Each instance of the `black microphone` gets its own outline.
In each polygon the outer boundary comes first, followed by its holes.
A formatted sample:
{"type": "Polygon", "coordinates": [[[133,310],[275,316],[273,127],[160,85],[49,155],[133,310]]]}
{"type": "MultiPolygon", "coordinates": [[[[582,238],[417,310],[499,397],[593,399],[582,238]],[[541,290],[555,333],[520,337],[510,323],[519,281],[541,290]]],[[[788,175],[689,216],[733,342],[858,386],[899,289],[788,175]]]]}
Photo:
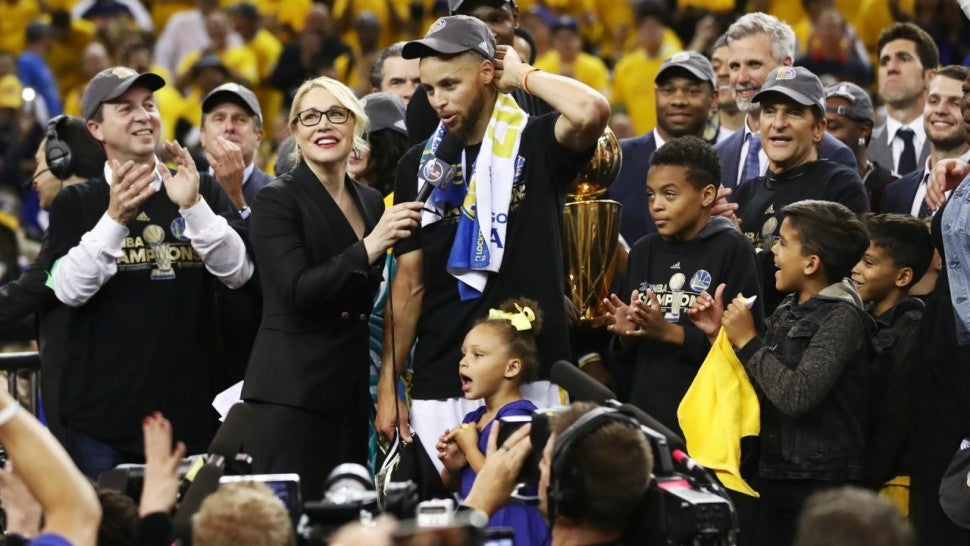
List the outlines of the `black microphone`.
{"type": "Polygon", "coordinates": [[[214,463],[224,468],[228,461],[233,460],[247,437],[253,418],[253,408],[244,402],[238,402],[230,408],[225,420],[220,426],[210,443],[208,450],[207,463],[214,463]]]}
{"type": "Polygon", "coordinates": [[[465,145],[461,139],[449,132],[445,132],[434,154],[420,165],[418,176],[423,183],[415,201],[426,202],[435,188],[443,189],[452,182],[454,171],[453,164],[458,162],[465,145]]]}
{"type": "Polygon", "coordinates": [[[192,532],[192,517],[199,509],[206,497],[218,489],[223,472],[222,468],[216,464],[208,463],[197,472],[195,478],[187,491],[172,520],[173,532],[175,537],[181,540],[183,544],[191,544],[192,532]]]}
{"type": "Polygon", "coordinates": [[[639,408],[631,404],[621,404],[614,393],[567,361],[562,360],[554,363],[550,371],[550,379],[568,392],[573,400],[582,401],[589,401],[614,408],[633,417],[643,425],[654,430],[664,436],[668,444],[672,448],[686,449],[685,441],[677,434],[639,408]]]}

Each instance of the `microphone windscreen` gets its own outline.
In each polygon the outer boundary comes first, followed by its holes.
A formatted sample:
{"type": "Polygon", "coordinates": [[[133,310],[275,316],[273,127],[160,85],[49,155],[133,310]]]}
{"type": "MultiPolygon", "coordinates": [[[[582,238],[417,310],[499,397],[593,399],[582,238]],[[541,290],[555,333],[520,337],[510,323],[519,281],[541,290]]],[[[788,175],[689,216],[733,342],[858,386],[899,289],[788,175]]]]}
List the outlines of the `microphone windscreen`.
{"type": "Polygon", "coordinates": [[[573,401],[590,401],[599,404],[603,404],[607,401],[616,399],[616,395],[606,387],[583,372],[577,367],[565,360],[554,362],[550,371],[550,379],[568,392],[573,401]]]}
{"type": "Polygon", "coordinates": [[[191,543],[192,531],[192,517],[199,509],[206,497],[218,489],[223,472],[221,468],[213,464],[206,464],[196,475],[178,508],[172,522],[175,537],[182,540],[184,544],[191,543]]]}
{"type": "Polygon", "coordinates": [[[209,445],[208,454],[220,455],[227,460],[231,460],[235,457],[248,435],[253,416],[252,406],[240,401],[230,408],[225,420],[220,426],[209,445]]]}
{"type": "Polygon", "coordinates": [[[450,165],[457,163],[466,144],[461,139],[450,132],[445,132],[435,152],[435,156],[450,165]]]}

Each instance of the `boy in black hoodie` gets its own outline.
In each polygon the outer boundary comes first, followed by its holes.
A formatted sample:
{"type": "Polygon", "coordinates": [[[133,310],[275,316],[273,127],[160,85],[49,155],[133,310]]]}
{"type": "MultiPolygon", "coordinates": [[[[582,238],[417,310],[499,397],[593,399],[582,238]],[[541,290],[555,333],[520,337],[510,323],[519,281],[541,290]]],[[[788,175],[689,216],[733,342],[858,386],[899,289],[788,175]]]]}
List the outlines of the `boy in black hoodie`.
{"type": "Polygon", "coordinates": [[[867,447],[865,484],[876,489],[884,485],[885,493],[906,514],[908,510],[908,496],[909,472],[904,463],[910,408],[908,396],[910,354],[917,341],[919,323],[923,317],[924,303],[908,293],[929,268],[934,249],[930,235],[922,221],[910,215],[881,214],[865,216],[864,220],[870,239],[869,247],[852,271],[852,278],[868,312],[875,321],[877,330],[872,339],[872,400],[867,447]]]}
{"type": "MultiPolygon", "coordinates": [[[[694,326],[687,313],[699,294],[710,287],[725,284],[729,293],[757,294],[759,290],[754,248],[724,217],[711,217],[710,210],[715,200],[721,172],[718,155],[710,145],[692,135],[670,140],[653,154],[647,178],[648,207],[658,232],[642,238],[631,249],[622,294],[631,294],[627,304],[615,294],[603,302],[610,315],[609,331],[614,332],[628,363],[636,351],[630,401],[671,429],[680,433],[677,408],[710,348],[708,337],[694,326]]],[[[759,304],[754,312],[761,317],[759,304]]]]}
{"type": "Polygon", "coordinates": [[[766,321],[764,337],[758,337],[755,320],[739,294],[723,313],[722,324],[760,397],[761,411],[759,478],[754,485],[761,495],[755,545],[788,546],[793,542],[797,517],[805,500],[816,491],[842,485],[859,483],[863,479],[869,392],[868,342],[874,327],[851,280],[844,279],[869,245],[864,225],[848,208],[835,202],[799,201],[783,208],[778,243],[771,247],[776,267],[775,288],[789,294],[766,321]]]}

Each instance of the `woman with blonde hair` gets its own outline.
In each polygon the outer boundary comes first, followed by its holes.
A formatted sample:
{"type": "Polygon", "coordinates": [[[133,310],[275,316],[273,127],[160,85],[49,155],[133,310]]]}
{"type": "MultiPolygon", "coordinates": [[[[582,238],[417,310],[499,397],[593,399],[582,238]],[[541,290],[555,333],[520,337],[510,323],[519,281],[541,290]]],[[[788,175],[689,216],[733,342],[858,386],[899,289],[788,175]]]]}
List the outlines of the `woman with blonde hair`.
{"type": "Polygon", "coordinates": [[[350,89],[333,79],[322,77],[303,83],[293,99],[289,123],[298,155],[297,165],[261,190],[251,207],[250,234],[263,294],[263,315],[247,371],[242,396],[254,409],[253,426],[246,446],[256,473],[296,472],[300,475],[304,500],[321,499],[324,480],[335,465],[346,462],[365,463],[367,451],[368,391],[368,319],[374,295],[380,284],[384,254],[398,240],[409,236],[420,220],[420,202],[401,203],[385,210],[380,193],[350,180],[346,172],[347,159],[355,147],[362,147],[369,122],[365,111],[350,89]]]}

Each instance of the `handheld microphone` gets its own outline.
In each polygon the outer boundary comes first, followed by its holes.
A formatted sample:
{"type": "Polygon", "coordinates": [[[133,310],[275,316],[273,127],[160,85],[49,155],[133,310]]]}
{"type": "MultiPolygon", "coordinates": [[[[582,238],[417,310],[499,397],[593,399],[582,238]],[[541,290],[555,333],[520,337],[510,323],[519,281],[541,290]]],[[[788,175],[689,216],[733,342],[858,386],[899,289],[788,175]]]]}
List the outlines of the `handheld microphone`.
{"type": "Polygon", "coordinates": [[[238,402],[230,408],[225,420],[220,426],[210,443],[206,462],[216,464],[224,468],[228,461],[233,460],[247,437],[253,417],[253,408],[244,402],[238,402]]]}
{"type": "Polygon", "coordinates": [[[192,532],[192,516],[196,513],[207,496],[218,489],[223,472],[222,468],[210,463],[203,466],[197,473],[178,508],[172,520],[173,532],[176,538],[180,539],[183,544],[191,544],[192,532]]]}
{"type": "Polygon", "coordinates": [[[614,408],[633,417],[643,425],[654,430],[664,436],[671,448],[686,450],[685,441],[677,434],[651,416],[634,405],[620,403],[613,392],[584,373],[571,363],[563,360],[555,362],[552,366],[550,372],[550,379],[567,391],[574,400],[581,401],[589,401],[614,408]]]}
{"type": "Polygon", "coordinates": [[[464,148],[464,143],[461,139],[449,132],[445,132],[434,154],[420,165],[418,176],[423,183],[415,200],[422,202],[426,202],[435,188],[443,189],[452,181],[454,173],[453,164],[457,163],[464,148]]]}

